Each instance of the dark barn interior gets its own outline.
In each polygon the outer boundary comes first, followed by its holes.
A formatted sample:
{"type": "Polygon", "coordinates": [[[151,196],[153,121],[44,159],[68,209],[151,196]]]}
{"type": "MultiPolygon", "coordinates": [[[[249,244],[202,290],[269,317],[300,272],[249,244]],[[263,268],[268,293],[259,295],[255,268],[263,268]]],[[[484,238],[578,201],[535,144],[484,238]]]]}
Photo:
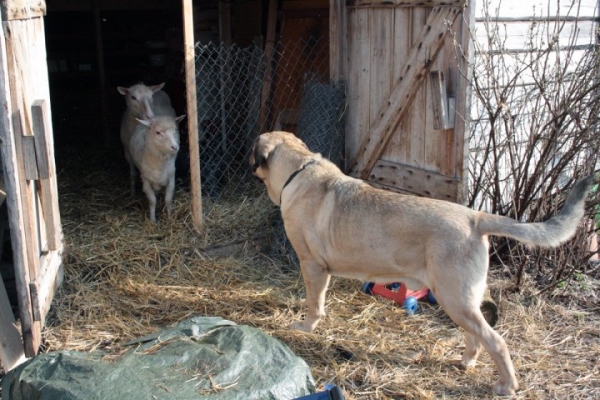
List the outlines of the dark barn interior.
{"type": "Polygon", "coordinates": [[[185,89],[182,69],[183,45],[182,14],[180,2],[123,2],[114,5],[110,2],[97,1],[93,2],[55,1],[49,0],[45,23],[45,30],[55,143],[59,153],[62,146],[76,143],[101,145],[112,147],[119,145],[119,124],[125,105],[123,97],[117,92],[117,86],[130,86],[140,81],[150,85],[165,82],[165,90],[170,96],[178,114],[185,113],[185,89]]]}

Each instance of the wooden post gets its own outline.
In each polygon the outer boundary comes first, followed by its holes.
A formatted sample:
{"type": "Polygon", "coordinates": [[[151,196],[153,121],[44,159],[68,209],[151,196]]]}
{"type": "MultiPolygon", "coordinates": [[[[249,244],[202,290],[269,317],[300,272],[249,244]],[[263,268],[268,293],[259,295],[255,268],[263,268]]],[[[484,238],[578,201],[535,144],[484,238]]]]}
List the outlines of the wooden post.
{"type": "Polygon", "coordinates": [[[195,62],[194,28],[193,19],[193,0],[182,0],[184,31],[185,65],[186,87],[187,113],[190,158],[190,170],[193,220],[195,229],[200,232],[204,226],[202,205],[201,184],[199,139],[198,134],[197,102],[196,87],[195,62]]]}
{"type": "Polygon", "coordinates": [[[265,49],[266,63],[267,63],[263,85],[261,99],[261,105],[259,119],[259,129],[264,130],[269,130],[268,122],[270,112],[269,101],[271,94],[273,79],[273,72],[272,68],[275,43],[277,16],[277,0],[269,0],[269,6],[265,49]]]}
{"type": "Polygon", "coordinates": [[[231,5],[231,1],[225,1],[221,0],[219,3],[219,34],[221,42],[226,45],[230,45],[232,41],[232,36],[231,5]]]}
{"type": "Polygon", "coordinates": [[[329,23],[330,68],[330,80],[334,85],[340,83],[346,76],[345,58],[347,49],[346,48],[346,2],[343,0],[330,0],[329,23]]]}
{"type": "Polygon", "coordinates": [[[102,31],[99,0],[94,0],[93,7],[95,24],[96,54],[98,65],[98,79],[101,107],[100,109],[101,127],[103,131],[105,139],[105,145],[109,147],[111,140],[107,120],[109,112],[108,111],[108,102],[106,89],[106,83],[103,46],[103,40],[102,31]]]}

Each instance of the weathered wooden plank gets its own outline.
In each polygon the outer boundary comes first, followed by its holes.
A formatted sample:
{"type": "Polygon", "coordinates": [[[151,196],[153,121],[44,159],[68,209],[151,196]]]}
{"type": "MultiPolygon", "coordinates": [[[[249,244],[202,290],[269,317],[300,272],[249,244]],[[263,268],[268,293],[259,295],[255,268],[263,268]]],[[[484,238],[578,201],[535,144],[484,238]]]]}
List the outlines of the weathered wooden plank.
{"type": "Polygon", "coordinates": [[[557,50],[566,50],[578,46],[593,46],[598,23],[594,21],[572,21],[568,22],[555,20],[541,22],[536,25],[532,22],[515,22],[497,23],[494,19],[494,25],[487,27],[489,23],[479,23],[474,32],[478,45],[478,50],[484,52],[492,51],[503,54],[516,52],[520,53],[529,52],[533,49],[539,51],[547,47],[546,37],[551,37],[557,42],[552,46],[557,50]],[[490,41],[488,37],[492,28],[497,39],[490,41]]]}
{"type": "Polygon", "coordinates": [[[15,320],[9,299],[1,275],[0,278],[0,361],[6,373],[26,360],[21,335],[18,329],[15,325],[15,320]]]}
{"type": "MultiPolygon", "coordinates": [[[[5,74],[8,78],[4,94],[10,93],[10,101],[7,105],[14,120],[21,120],[20,115],[29,114],[29,98],[49,98],[45,52],[45,42],[43,38],[43,18],[34,18],[30,20],[12,20],[4,23],[3,36],[4,40],[0,40],[5,46],[5,74]]],[[[31,357],[36,355],[41,342],[41,322],[33,320],[29,283],[37,278],[39,270],[40,245],[38,227],[36,182],[25,180],[23,160],[19,155],[10,161],[20,173],[14,191],[18,193],[18,202],[15,206],[19,209],[15,226],[11,225],[11,232],[22,232],[22,241],[15,242],[13,238],[13,258],[17,253],[21,256],[15,263],[15,274],[18,292],[21,326],[26,356],[31,357]]],[[[15,134],[14,127],[9,132],[13,135],[7,139],[15,145],[15,154],[22,154],[23,148],[22,137],[32,136],[31,119],[25,117],[22,135],[15,134]]]]}
{"type": "MultiPolygon", "coordinates": [[[[451,130],[441,130],[435,129],[435,117],[431,99],[433,94],[431,83],[431,72],[428,77],[428,84],[423,86],[422,91],[428,94],[422,106],[427,109],[427,117],[424,125],[425,151],[425,155],[424,162],[419,165],[421,168],[438,173],[442,173],[442,166],[450,156],[446,147],[448,139],[453,137],[451,130]]],[[[451,82],[449,78],[452,68],[456,69],[455,58],[455,51],[452,52],[453,40],[446,40],[432,66],[432,70],[436,70],[440,72],[439,76],[440,80],[437,87],[440,92],[439,104],[443,102],[446,113],[448,108],[447,91],[451,82]]],[[[448,176],[455,176],[451,172],[448,176]]]]}
{"type": "Polygon", "coordinates": [[[467,0],[347,0],[348,7],[375,7],[382,6],[405,7],[440,7],[444,6],[457,7],[463,7],[467,4],[467,0]]]}
{"type": "MultiPolygon", "coordinates": [[[[418,87],[415,87],[412,100],[406,108],[404,125],[405,129],[404,133],[406,137],[405,146],[407,165],[412,165],[423,167],[427,164],[427,150],[426,141],[428,109],[427,104],[427,86],[425,85],[426,77],[423,84],[418,87]]],[[[420,43],[422,35],[422,28],[427,24],[427,20],[432,10],[428,8],[420,7],[411,8],[411,22],[410,26],[411,50],[420,43]]],[[[432,57],[430,62],[433,66],[437,59],[437,54],[436,57],[432,57]]],[[[386,159],[382,153],[378,158],[386,159]]],[[[383,153],[389,145],[381,151],[383,153]]]]}
{"type": "Polygon", "coordinates": [[[398,191],[402,191],[433,198],[452,201],[456,198],[456,193],[460,180],[456,178],[444,176],[440,174],[406,165],[399,164],[383,160],[379,160],[373,169],[369,182],[388,187],[394,188],[398,191]]]}
{"type": "Polygon", "coordinates": [[[195,229],[200,233],[204,226],[202,205],[200,164],[199,153],[198,123],[197,106],[196,83],[195,60],[194,27],[193,16],[193,0],[182,0],[183,21],[184,29],[185,65],[186,93],[187,107],[187,115],[189,138],[190,170],[193,224],[195,229]]]}
{"type": "Polygon", "coordinates": [[[33,137],[35,140],[36,157],[39,179],[48,179],[50,176],[50,163],[47,150],[48,146],[46,139],[47,135],[47,127],[49,127],[49,122],[45,116],[47,113],[45,100],[39,99],[34,101],[31,107],[32,123],[33,137]]]}
{"type": "Polygon", "coordinates": [[[37,17],[42,17],[46,15],[46,4],[45,0],[2,0],[1,6],[2,18],[3,21],[8,21],[22,19],[29,19],[37,17]]]}
{"type": "MultiPolygon", "coordinates": [[[[458,130],[465,129],[464,122],[464,118],[456,116],[456,96],[458,90],[467,90],[464,86],[459,88],[459,81],[464,78],[461,76],[468,68],[463,57],[456,57],[457,50],[462,48],[455,43],[454,40],[447,40],[443,50],[444,56],[440,61],[439,70],[445,72],[443,76],[445,81],[442,85],[446,90],[448,113],[448,120],[446,125],[449,129],[436,132],[440,141],[441,155],[439,162],[439,171],[442,175],[449,176],[453,176],[461,178],[461,184],[466,177],[461,170],[457,169],[457,157],[462,157],[462,149],[459,156],[458,149],[466,143],[457,141],[462,136],[456,133],[458,130]]],[[[464,41],[463,34],[469,35],[468,30],[463,31],[462,26],[468,18],[465,17],[456,19],[451,29],[455,34],[456,41],[464,41]]],[[[457,195],[456,201],[462,196],[457,195]]]]}
{"type": "Polygon", "coordinates": [[[459,45],[462,52],[459,57],[460,69],[456,74],[455,109],[455,121],[453,133],[454,158],[453,163],[454,175],[461,178],[457,191],[457,196],[455,201],[460,204],[464,204],[468,196],[467,175],[468,177],[469,143],[469,127],[471,107],[471,95],[470,95],[473,70],[473,57],[471,32],[473,32],[474,24],[475,7],[469,6],[464,14],[457,31],[460,36],[460,40],[459,45]]]}
{"type": "MultiPolygon", "coordinates": [[[[597,16],[598,8],[597,0],[579,0],[571,2],[540,0],[490,0],[486,1],[478,1],[472,2],[475,14],[478,19],[487,13],[491,16],[495,23],[498,17],[498,22],[502,24],[504,17],[525,19],[530,18],[548,18],[551,20],[557,20],[557,16],[562,17],[568,15],[580,17],[593,17],[597,16]]],[[[535,19],[530,20],[535,22],[535,19]]]]}
{"type": "MultiPolygon", "coordinates": [[[[390,83],[390,93],[394,82],[398,81],[402,74],[406,59],[413,45],[413,38],[411,32],[413,31],[412,10],[409,8],[396,8],[393,10],[394,16],[394,39],[393,58],[392,65],[393,69],[392,74],[392,79],[390,83]]],[[[410,115],[408,115],[400,121],[394,135],[385,151],[386,157],[394,161],[402,163],[407,163],[410,145],[410,131],[408,128],[410,125],[410,115]]]]}
{"type": "MultiPolygon", "coordinates": [[[[23,136],[21,139],[21,146],[24,169],[25,175],[25,179],[32,181],[36,180],[40,177],[38,175],[37,162],[35,152],[35,142],[33,137],[29,136],[23,136]]],[[[20,120],[18,117],[15,121],[14,129],[16,134],[20,134],[19,131],[21,131],[21,125],[20,120]]]]}
{"type": "MultiPolygon", "coordinates": [[[[368,11],[369,17],[369,28],[370,54],[371,58],[370,63],[370,95],[368,103],[371,110],[378,110],[383,107],[383,103],[389,96],[391,89],[393,72],[392,67],[393,45],[394,41],[393,30],[393,22],[394,14],[382,9],[374,9],[368,11]]],[[[377,114],[370,114],[369,127],[376,115],[377,114]]]]}
{"type": "Polygon", "coordinates": [[[346,39],[347,22],[346,8],[343,0],[330,0],[329,23],[329,53],[330,61],[329,65],[330,79],[334,84],[341,82],[346,75],[346,68],[347,44],[346,39]]]}
{"type": "Polygon", "coordinates": [[[50,308],[52,300],[56,291],[63,281],[64,273],[64,268],[62,262],[62,250],[49,252],[43,255],[41,261],[41,272],[35,281],[30,283],[30,289],[32,300],[32,310],[35,321],[40,321],[43,325],[47,314],[50,308]]]}
{"type": "Polygon", "coordinates": [[[432,62],[437,56],[444,42],[448,28],[447,23],[452,24],[461,11],[460,9],[451,7],[437,8],[432,10],[422,31],[417,45],[413,47],[408,57],[403,73],[395,85],[389,98],[385,103],[383,108],[379,113],[370,131],[360,147],[357,155],[350,164],[350,173],[359,176],[363,179],[367,179],[370,172],[390,140],[398,123],[405,115],[418,91],[428,75],[432,62]]]}
{"type": "Polygon", "coordinates": [[[36,153],[40,182],[39,189],[41,213],[44,220],[45,229],[42,236],[46,238],[47,242],[47,250],[59,250],[62,246],[62,233],[58,202],[58,192],[56,178],[53,147],[48,142],[52,135],[51,124],[46,100],[39,99],[33,102],[31,114],[33,119],[32,122],[36,147],[36,153]]]}
{"type": "Polygon", "coordinates": [[[273,59],[275,47],[277,18],[277,10],[278,4],[277,0],[269,0],[267,19],[267,28],[264,47],[266,68],[263,80],[261,96],[261,102],[259,118],[259,129],[269,129],[270,126],[271,108],[269,100],[273,89],[274,76],[275,72],[273,69],[273,59]]]}
{"type": "Polygon", "coordinates": [[[370,99],[371,52],[369,38],[369,24],[368,13],[363,10],[357,11],[355,10],[348,13],[349,25],[348,30],[353,33],[349,37],[348,51],[350,55],[348,69],[350,73],[349,77],[347,98],[350,99],[346,116],[346,130],[353,133],[346,137],[346,149],[349,160],[357,153],[360,143],[365,139],[369,129],[370,117],[370,108],[364,105],[369,103],[364,99],[370,99]]]}
{"type": "MultiPolygon", "coordinates": [[[[15,281],[18,287],[28,288],[29,276],[29,270],[27,266],[28,253],[26,243],[26,233],[23,227],[25,210],[21,209],[22,199],[20,187],[21,177],[24,173],[18,166],[19,152],[16,147],[13,127],[10,121],[13,114],[12,109],[12,99],[8,75],[11,70],[8,66],[8,61],[13,59],[9,57],[6,42],[4,29],[0,29],[0,145],[3,161],[6,191],[11,194],[6,198],[9,214],[9,224],[11,232],[11,240],[13,256],[13,262],[15,269],[15,281]]],[[[34,356],[38,348],[34,349],[35,343],[39,344],[41,338],[40,333],[32,322],[31,307],[29,292],[18,292],[18,297],[23,340],[27,356],[34,356]]]]}

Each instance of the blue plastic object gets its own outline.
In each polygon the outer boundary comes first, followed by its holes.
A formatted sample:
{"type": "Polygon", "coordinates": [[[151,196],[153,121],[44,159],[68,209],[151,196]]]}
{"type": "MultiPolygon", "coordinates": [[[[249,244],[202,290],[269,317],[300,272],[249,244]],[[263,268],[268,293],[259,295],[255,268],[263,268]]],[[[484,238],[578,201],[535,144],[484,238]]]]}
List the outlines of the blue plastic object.
{"type": "Polygon", "coordinates": [[[434,305],[437,304],[437,301],[435,297],[434,296],[433,292],[430,290],[428,293],[427,300],[428,298],[429,303],[434,304],[434,305]]]}
{"type": "Polygon", "coordinates": [[[372,293],[372,289],[374,285],[374,283],[372,282],[365,282],[361,288],[362,292],[368,295],[371,295],[372,293]]]}
{"type": "Polygon", "coordinates": [[[412,315],[417,311],[418,307],[418,302],[416,298],[411,296],[410,296],[405,299],[405,300],[402,306],[406,311],[408,315],[412,315]]]}
{"type": "Polygon", "coordinates": [[[325,384],[325,391],[312,394],[294,399],[295,400],[345,400],[342,389],[337,386],[328,384],[325,384]]]}

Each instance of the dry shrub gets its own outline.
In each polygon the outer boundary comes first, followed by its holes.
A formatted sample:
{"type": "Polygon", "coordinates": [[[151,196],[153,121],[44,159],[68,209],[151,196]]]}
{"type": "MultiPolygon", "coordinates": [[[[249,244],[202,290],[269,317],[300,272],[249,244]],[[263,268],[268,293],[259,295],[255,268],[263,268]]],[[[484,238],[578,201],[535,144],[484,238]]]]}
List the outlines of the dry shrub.
{"type": "MultiPolygon", "coordinates": [[[[488,3],[484,3],[483,34],[479,34],[480,41],[475,41],[475,60],[472,78],[473,96],[473,108],[471,128],[471,157],[469,161],[470,187],[468,206],[511,217],[524,222],[543,221],[557,212],[574,182],[593,172],[597,168],[600,151],[600,110],[598,73],[600,65],[598,50],[595,45],[582,46],[579,29],[576,21],[568,24],[562,19],[547,16],[531,22],[526,41],[519,49],[507,48],[509,24],[499,23],[492,10],[486,9],[488,3]]],[[[589,274],[588,261],[593,254],[586,243],[598,228],[593,224],[584,224],[574,239],[555,250],[531,249],[507,239],[495,237],[492,241],[493,259],[519,287],[525,273],[533,274],[540,291],[548,291],[572,279],[575,273],[589,274]]],[[[598,200],[595,195],[588,207],[587,221],[595,220],[598,200]]],[[[575,3],[560,10],[576,18],[578,10],[575,3]]]]}

